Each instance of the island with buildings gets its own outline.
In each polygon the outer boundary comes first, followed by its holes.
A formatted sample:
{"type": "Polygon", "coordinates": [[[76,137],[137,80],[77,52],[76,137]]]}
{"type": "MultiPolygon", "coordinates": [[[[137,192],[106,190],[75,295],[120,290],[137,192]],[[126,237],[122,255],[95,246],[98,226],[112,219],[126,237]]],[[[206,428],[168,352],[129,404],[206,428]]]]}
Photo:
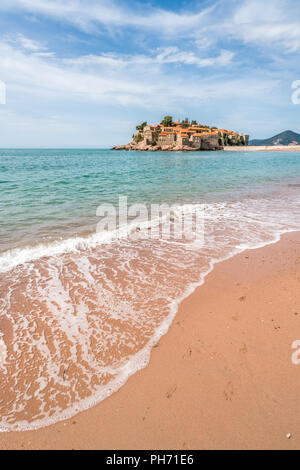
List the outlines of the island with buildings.
{"type": "Polygon", "coordinates": [[[145,122],[135,127],[137,132],[133,137],[131,142],[125,145],[115,146],[112,150],[158,151],[170,151],[221,150],[229,146],[248,146],[249,136],[217,127],[210,127],[206,125],[198,124],[197,121],[191,121],[187,118],[183,121],[173,122],[172,116],[166,116],[159,125],[149,125],[145,122]]]}

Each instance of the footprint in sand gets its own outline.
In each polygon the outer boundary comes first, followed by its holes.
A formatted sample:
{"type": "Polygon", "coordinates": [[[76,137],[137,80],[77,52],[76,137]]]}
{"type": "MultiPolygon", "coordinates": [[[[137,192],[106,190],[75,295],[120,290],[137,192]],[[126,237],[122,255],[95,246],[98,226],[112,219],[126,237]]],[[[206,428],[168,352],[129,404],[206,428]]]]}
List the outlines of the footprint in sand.
{"type": "Polygon", "coordinates": [[[166,396],[169,400],[170,399],[176,391],[177,389],[177,385],[175,385],[167,392],[166,396]]]}
{"type": "Polygon", "coordinates": [[[223,393],[224,393],[224,398],[225,396],[226,401],[230,401],[231,402],[233,398],[234,394],[233,386],[231,381],[229,381],[226,388],[223,393]]]}
{"type": "Polygon", "coordinates": [[[184,354],[183,353],[182,359],[190,358],[192,354],[192,349],[190,346],[184,354]]]}
{"type": "Polygon", "coordinates": [[[145,410],[145,414],[142,418],[143,421],[147,420],[146,419],[147,414],[150,409],[150,407],[147,407],[146,412],[145,410]]]}

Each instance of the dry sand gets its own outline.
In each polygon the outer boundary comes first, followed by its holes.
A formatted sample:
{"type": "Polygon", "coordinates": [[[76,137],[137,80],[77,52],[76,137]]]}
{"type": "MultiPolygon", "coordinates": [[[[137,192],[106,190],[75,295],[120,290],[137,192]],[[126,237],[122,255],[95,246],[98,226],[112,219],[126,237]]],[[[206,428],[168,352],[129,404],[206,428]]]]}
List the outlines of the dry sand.
{"type": "Polygon", "coordinates": [[[291,145],[286,146],[282,146],[278,145],[280,146],[228,146],[224,147],[224,150],[227,151],[271,151],[300,152],[300,145],[291,146],[291,145]]]}
{"type": "Polygon", "coordinates": [[[126,385],[112,396],[93,408],[66,421],[47,428],[29,432],[0,434],[0,449],[237,449],[300,449],[300,366],[293,365],[291,360],[293,340],[300,339],[300,233],[284,235],[279,243],[255,250],[251,250],[217,265],[204,284],[180,305],[179,311],[168,333],[154,349],[149,366],[129,379],[126,385]]]}

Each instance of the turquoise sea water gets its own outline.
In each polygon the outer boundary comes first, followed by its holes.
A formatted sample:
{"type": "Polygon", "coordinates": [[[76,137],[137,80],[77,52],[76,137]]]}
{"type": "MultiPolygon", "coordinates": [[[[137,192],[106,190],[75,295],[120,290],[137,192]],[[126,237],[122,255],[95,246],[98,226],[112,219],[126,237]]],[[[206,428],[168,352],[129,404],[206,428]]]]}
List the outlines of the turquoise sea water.
{"type": "Polygon", "coordinates": [[[105,150],[0,150],[0,431],[35,429],[60,421],[96,404],[120,388],[131,375],[148,364],[152,348],[167,331],[176,314],[180,301],[201,285],[216,263],[243,251],[277,241],[282,233],[300,229],[300,152],[215,152],[171,153],[121,152],[105,150]],[[103,236],[96,232],[98,206],[107,203],[117,206],[119,196],[127,196],[129,205],[136,203],[167,203],[175,207],[172,220],[174,224],[180,219],[183,209],[188,214],[198,209],[203,221],[203,239],[186,240],[147,237],[149,226],[131,230],[128,237],[103,236]]]}
{"type": "Polygon", "coordinates": [[[286,191],[287,185],[300,183],[300,157],[298,153],[290,152],[219,152],[172,153],[122,152],[106,150],[0,150],[0,251],[17,246],[22,246],[35,240],[52,239],[69,234],[80,233],[85,230],[93,230],[97,221],[96,212],[98,205],[105,203],[117,204],[119,195],[127,195],[129,204],[139,202],[149,204],[155,202],[181,203],[231,199],[261,192],[286,191]]]}

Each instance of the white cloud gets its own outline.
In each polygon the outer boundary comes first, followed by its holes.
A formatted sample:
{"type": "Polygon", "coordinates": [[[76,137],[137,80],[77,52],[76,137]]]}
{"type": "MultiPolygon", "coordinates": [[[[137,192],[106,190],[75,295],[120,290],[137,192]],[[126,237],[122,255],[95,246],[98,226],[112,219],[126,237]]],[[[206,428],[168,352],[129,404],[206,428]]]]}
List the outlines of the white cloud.
{"type": "Polygon", "coordinates": [[[39,42],[29,38],[19,33],[16,37],[16,42],[20,44],[23,49],[30,51],[35,52],[47,49],[39,42]]]}
{"type": "Polygon", "coordinates": [[[272,47],[280,47],[279,54],[283,49],[293,53],[300,48],[300,8],[299,3],[292,0],[264,0],[263,4],[257,0],[245,0],[235,12],[233,19],[236,28],[236,36],[246,43],[253,43],[257,45],[266,45],[272,47]]]}
{"type": "Polygon", "coordinates": [[[194,43],[195,43],[195,45],[199,50],[203,50],[207,49],[211,46],[212,46],[214,41],[210,38],[204,36],[199,39],[196,39],[194,43]]]}
{"type": "Polygon", "coordinates": [[[55,53],[53,52],[35,52],[34,51],[33,56],[38,57],[50,58],[54,58],[55,57],[55,53]]]}
{"type": "MultiPolygon", "coordinates": [[[[86,101],[121,104],[122,106],[159,107],[187,100],[192,102],[213,99],[223,95],[225,83],[232,83],[230,78],[219,83],[216,77],[213,81],[210,77],[205,79],[196,74],[173,74],[170,82],[170,71],[165,69],[165,64],[190,64],[200,68],[218,65],[222,67],[229,64],[232,58],[233,54],[228,51],[221,51],[218,56],[210,58],[202,58],[191,52],[183,52],[177,48],[168,48],[162,49],[152,56],[129,56],[105,55],[99,56],[91,55],[70,59],[59,59],[47,53],[29,53],[4,42],[0,42],[0,60],[1,78],[7,83],[8,89],[21,90],[33,96],[46,96],[50,94],[58,100],[82,100],[86,101]]],[[[239,89],[243,95],[251,93],[248,88],[244,90],[235,83],[234,94],[239,89]]],[[[232,95],[231,85],[229,85],[226,92],[232,95]]],[[[260,86],[264,87],[266,82],[262,81],[260,86]]]]}
{"type": "Polygon", "coordinates": [[[211,57],[202,57],[189,50],[181,50],[176,46],[172,47],[168,47],[157,49],[156,54],[148,55],[119,55],[114,54],[88,55],[64,60],[64,63],[83,66],[104,66],[116,68],[123,68],[129,66],[155,65],[174,64],[195,65],[200,68],[216,66],[228,66],[232,61],[234,54],[232,51],[221,50],[219,55],[211,57]]]}
{"type": "Polygon", "coordinates": [[[219,55],[215,57],[208,57],[204,58],[197,56],[194,52],[190,51],[180,51],[178,47],[170,47],[164,49],[159,53],[155,59],[159,63],[180,63],[188,65],[195,65],[199,67],[222,66],[226,66],[230,64],[234,56],[234,52],[223,50],[221,50],[219,55]]]}
{"type": "Polygon", "coordinates": [[[291,53],[298,51],[300,48],[300,23],[290,23],[288,24],[275,24],[271,25],[265,24],[258,24],[254,27],[250,26],[244,27],[241,32],[244,42],[258,45],[262,43],[272,48],[276,45],[276,47],[281,47],[281,50],[277,51],[278,54],[282,53],[284,50],[291,53]]]}
{"type": "Polygon", "coordinates": [[[95,24],[101,24],[107,26],[145,28],[152,30],[159,31],[161,35],[168,34],[177,35],[181,32],[187,32],[199,26],[203,21],[206,15],[210,13],[215,6],[208,7],[197,12],[195,7],[192,12],[180,13],[176,13],[159,8],[151,7],[151,3],[143,4],[138,8],[137,4],[132,8],[127,7],[124,2],[107,0],[1,0],[0,9],[5,10],[14,10],[18,8],[31,13],[49,16],[68,22],[72,22],[81,28],[86,29],[95,24]]]}
{"type": "MultiPolygon", "coordinates": [[[[111,0],[1,0],[0,9],[14,12],[18,9],[26,13],[51,17],[63,22],[71,22],[79,28],[92,32],[96,27],[119,28],[133,27],[142,31],[159,33],[162,38],[167,36],[175,38],[195,38],[198,48],[208,48],[218,40],[234,40],[244,43],[270,47],[275,45],[279,48],[278,53],[283,50],[294,52],[300,49],[300,3],[293,0],[264,0],[263,4],[260,0],[214,0],[205,8],[196,3],[193,7],[177,12],[151,6],[151,2],[139,2],[130,6],[130,2],[111,0]]],[[[35,47],[34,43],[27,43],[28,48],[35,47]]]]}
{"type": "Polygon", "coordinates": [[[119,76],[118,72],[112,72],[105,67],[100,70],[88,71],[80,65],[76,67],[52,57],[37,55],[36,53],[28,54],[10,44],[2,42],[0,46],[0,61],[1,77],[6,83],[9,90],[23,90],[27,95],[40,96],[54,95],[59,100],[75,99],[101,102],[141,104],[144,96],[147,102],[147,96],[153,93],[156,85],[148,83],[146,90],[141,78],[142,74],[133,76],[130,71],[125,75],[119,76]]]}
{"type": "Polygon", "coordinates": [[[43,51],[47,51],[47,47],[42,43],[31,38],[27,37],[20,33],[15,33],[17,34],[8,34],[4,35],[3,40],[8,43],[13,45],[13,46],[23,50],[26,51],[33,53],[37,53],[43,51]]]}

